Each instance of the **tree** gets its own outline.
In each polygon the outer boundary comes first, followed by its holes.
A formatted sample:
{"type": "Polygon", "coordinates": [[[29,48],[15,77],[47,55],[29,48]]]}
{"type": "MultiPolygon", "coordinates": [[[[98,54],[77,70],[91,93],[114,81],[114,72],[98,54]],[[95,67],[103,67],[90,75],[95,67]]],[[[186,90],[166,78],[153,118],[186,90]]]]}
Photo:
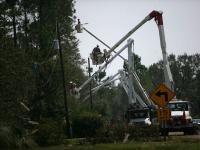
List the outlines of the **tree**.
{"type": "MultiPolygon", "coordinates": [[[[198,79],[198,75],[200,63],[200,55],[198,54],[190,55],[185,54],[175,57],[175,55],[169,55],[168,59],[169,61],[172,74],[175,84],[175,89],[176,95],[178,99],[187,100],[188,100],[194,103],[194,107],[195,109],[194,113],[196,114],[200,111],[198,96],[199,95],[198,90],[198,84],[199,80],[198,79]]],[[[164,82],[163,67],[162,61],[159,61],[149,67],[149,70],[154,86],[164,82]]]]}
{"type": "Polygon", "coordinates": [[[77,47],[78,41],[73,32],[73,19],[69,19],[74,17],[74,3],[72,0],[68,1],[60,0],[56,1],[52,0],[4,0],[0,2],[0,34],[2,35],[0,38],[1,45],[0,46],[1,53],[0,57],[1,67],[0,80],[2,81],[1,87],[2,91],[0,97],[2,102],[1,109],[1,114],[5,114],[6,111],[8,115],[0,115],[1,120],[14,126],[19,120],[14,116],[16,115],[23,116],[25,113],[19,109],[20,107],[19,102],[24,101],[29,107],[31,111],[28,116],[32,120],[40,122],[45,118],[50,118],[50,120],[63,121],[64,112],[64,108],[62,95],[62,91],[59,60],[57,51],[53,49],[53,41],[56,37],[56,21],[58,22],[60,27],[62,44],[64,56],[64,65],[67,73],[66,77],[68,82],[72,80],[79,83],[86,78],[80,65],[85,62],[81,58],[77,47]]]}
{"type": "Polygon", "coordinates": [[[6,0],[6,3],[8,7],[8,11],[10,8],[9,15],[7,15],[13,19],[11,19],[12,21],[13,35],[14,47],[18,46],[17,45],[17,22],[16,18],[19,14],[18,8],[16,6],[18,1],[16,0],[6,0]]]}

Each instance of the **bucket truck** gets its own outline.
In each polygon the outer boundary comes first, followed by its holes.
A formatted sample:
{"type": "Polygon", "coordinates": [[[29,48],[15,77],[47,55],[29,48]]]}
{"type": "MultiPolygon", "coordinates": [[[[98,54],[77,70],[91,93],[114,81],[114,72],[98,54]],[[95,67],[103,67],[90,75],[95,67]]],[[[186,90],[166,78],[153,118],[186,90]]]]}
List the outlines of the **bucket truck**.
{"type": "MultiPolygon", "coordinates": [[[[193,129],[191,113],[191,109],[190,102],[181,100],[176,98],[169,102],[167,107],[171,110],[171,116],[170,120],[167,121],[166,128],[169,130],[167,131],[181,130],[185,132],[187,132],[193,129]]],[[[159,13],[156,18],[159,31],[161,48],[162,49],[163,61],[164,74],[165,84],[167,87],[173,91],[175,90],[174,87],[175,87],[172,75],[169,64],[168,57],[166,49],[166,44],[164,30],[163,22],[162,13],[159,13]]]]}
{"type": "MultiPolygon", "coordinates": [[[[140,83],[139,78],[138,78],[136,73],[134,71],[133,75],[132,72],[134,69],[134,61],[133,59],[134,57],[132,49],[133,49],[133,40],[129,39],[127,44],[128,50],[128,62],[127,60],[128,65],[128,69],[127,73],[125,70],[119,70],[118,72],[103,83],[100,85],[92,89],[92,93],[93,93],[97,92],[100,88],[114,81],[119,79],[128,97],[129,104],[128,109],[126,113],[126,116],[128,125],[142,125],[148,126],[152,124],[152,118],[150,118],[151,109],[150,109],[153,104],[152,103],[148,96],[148,95],[140,83]],[[133,83],[137,83],[138,87],[140,90],[143,96],[143,98],[141,98],[139,94],[135,91],[133,83]],[[120,76],[120,77],[115,79],[119,74],[120,76]]],[[[112,60],[113,59],[121,53],[118,53],[110,59],[112,60]]],[[[86,96],[86,98],[82,101],[84,101],[90,96],[86,96]]],[[[111,61],[107,62],[110,63],[111,61]]]]}
{"type": "MultiPolygon", "coordinates": [[[[167,56],[166,48],[166,44],[164,30],[162,14],[162,12],[153,10],[150,14],[149,14],[140,22],[124,36],[112,47],[110,47],[106,45],[109,49],[110,50],[106,51],[106,55],[100,55],[97,57],[105,57],[103,58],[97,58],[102,60],[106,60],[106,56],[110,56],[111,53],[122,43],[131,35],[135,32],[143,25],[147,22],[152,19],[154,19],[157,24],[159,32],[161,49],[162,49],[163,61],[165,84],[167,87],[173,91],[175,90],[174,87],[174,83],[169,64],[167,56]]],[[[170,130],[177,129],[183,129],[181,130],[190,129],[192,126],[192,119],[190,111],[191,107],[189,102],[176,99],[173,99],[168,105],[171,111],[171,118],[168,122],[166,127],[170,130]]],[[[131,69],[129,70],[134,78],[134,82],[138,80],[137,74],[135,73],[133,68],[129,68],[131,69]]],[[[142,87],[141,87],[140,82],[136,82],[136,83],[140,88],[139,88],[147,99],[148,99],[148,96],[142,87]]],[[[89,78],[84,84],[77,89],[77,91],[80,91],[86,84],[90,82],[92,78],[89,78]]],[[[79,29],[81,29],[81,25],[79,21],[79,29]]],[[[85,31],[87,31],[87,29],[83,28],[85,31]]],[[[112,58],[108,60],[108,61],[112,60],[112,58]]],[[[98,62],[96,62],[96,65],[98,65],[98,62]]],[[[106,63],[105,65],[101,68],[105,67],[106,63]]],[[[151,102],[148,103],[151,104],[151,102]]],[[[102,63],[101,61],[100,64],[102,63]]]]}
{"type": "MultiPolygon", "coordinates": [[[[128,108],[125,115],[127,122],[127,124],[131,126],[136,125],[146,126],[150,126],[152,123],[153,120],[151,114],[151,109],[149,109],[150,107],[145,102],[143,98],[141,98],[139,94],[135,91],[133,87],[133,83],[128,77],[128,73],[123,70],[119,70],[116,74],[112,76],[107,80],[103,83],[92,89],[92,94],[96,93],[99,90],[103,87],[108,85],[112,83],[117,80],[120,80],[120,83],[124,89],[125,93],[126,92],[128,99],[128,104],[129,102],[128,108]]],[[[84,102],[89,98],[89,95],[88,95],[81,101],[84,102]]],[[[154,124],[155,122],[155,121],[153,122],[154,124]]]]}
{"type": "MultiPolygon", "coordinates": [[[[104,65],[91,77],[86,81],[78,88],[76,90],[77,92],[75,93],[79,93],[80,90],[92,80],[92,78],[107,66],[107,64],[111,62],[115,57],[109,59],[110,54],[113,52],[114,52],[117,54],[114,56],[119,56],[126,61],[125,62],[125,63],[129,63],[124,58],[120,56],[121,50],[125,48],[123,48],[117,53],[114,51],[118,46],[122,43],[139,28],[148,21],[154,18],[156,21],[160,21],[161,20],[157,17],[160,15],[160,12],[156,11],[152,11],[149,15],[144,18],[141,22],[132,29],[124,36],[112,47],[110,47],[107,45],[102,41],[81,25],[80,20],[78,21],[78,25],[75,27],[79,30],[77,30],[79,33],[83,31],[84,30],[95,38],[102,43],[108,48],[109,48],[109,51],[107,51],[102,55],[98,55],[98,59],[95,60],[102,60],[100,61],[93,61],[93,64],[97,65],[102,64],[103,61],[107,60],[105,65],[104,65]]],[[[129,101],[131,107],[129,108],[127,112],[131,114],[134,112],[132,111],[136,108],[132,109],[132,104],[136,103],[136,97],[138,97],[139,96],[133,97],[132,96],[136,95],[136,94],[132,92],[133,88],[130,87],[132,86],[130,83],[133,83],[132,78],[134,78],[134,81],[138,81],[135,83],[138,85],[139,89],[144,96],[145,100],[148,102],[148,106],[152,105],[152,103],[148,96],[148,95],[144,89],[142,87],[136,74],[133,70],[133,64],[130,68],[129,66],[129,73],[130,77],[128,78],[132,80],[129,83],[129,92],[128,94],[130,99],[132,99],[133,103],[129,101]],[[130,74],[131,72],[132,74],[131,76],[130,74]],[[130,98],[131,97],[133,98],[130,98]]],[[[93,54],[91,52],[90,56],[93,56],[90,58],[95,58],[93,54]]],[[[131,118],[132,115],[127,115],[131,118]]],[[[131,45],[127,44],[126,47],[129,45],[129,46],[131,45]]],[[[142,110],[144,108],[143,106],[142,110]]],[[[140,104],[142,104],[141,102],[140,104]]]]}

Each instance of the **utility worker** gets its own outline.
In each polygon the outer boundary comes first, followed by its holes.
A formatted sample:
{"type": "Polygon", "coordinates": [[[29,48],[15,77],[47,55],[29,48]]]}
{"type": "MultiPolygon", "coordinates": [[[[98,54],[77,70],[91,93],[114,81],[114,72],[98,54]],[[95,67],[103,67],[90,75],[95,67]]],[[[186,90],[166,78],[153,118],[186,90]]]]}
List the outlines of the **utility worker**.
{"type": "Polygon", "coordinates": [[[104,59],[106,62],[107,64],[109,57],[110,59],[110,55],[106,49],[103,50],[104,54],[103,55],[104,59]]]}
{"type": "Polygon", "coordinates": [[[76,84],[71,81],[70,80],[69,86],[69,90],[71,95],[74,95],[75,93],[76,84]]]}
{"type": "Polygon", "coordinates": [[[94,53],[101,53],[99,46],[98,44],[93,50],[94,53]]]}
{"type": "Polygon", "coordinates": [[[128,67],[126,62],[124,62],[123,67],[126,73],[127,71],[128,73],[128,67]]]}
{"type": "Polygon", "coordinates": [[[95,62],[98,63],[98,55],[101,54],[101,51],[98,44],[93,50],[92,52],[95,62]]]}
{"type": "Polygon", "coordinates": [[[78,19],[78,23],[75,27],[75,29],[76,29],[78,33],[82,33],[81,24],[80,19],[78,19]]]}

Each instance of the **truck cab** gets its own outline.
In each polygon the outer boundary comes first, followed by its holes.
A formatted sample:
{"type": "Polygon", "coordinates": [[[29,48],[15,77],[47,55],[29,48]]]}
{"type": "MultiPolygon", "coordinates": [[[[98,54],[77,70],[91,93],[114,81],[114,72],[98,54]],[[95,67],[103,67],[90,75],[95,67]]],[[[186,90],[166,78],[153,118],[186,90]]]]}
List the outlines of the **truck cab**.
{"type": "Polygon", "coordinates": [[[176,99],[174,100],[173,100],[168,103],[168,107],[171,111],[171,117],[169,121],[167,123],[167,128],[170,130],[176,130],[180,131],[187,132],[191,130],[192,130],[193,124],[192,125],[191,109],[191,105],[189,101],[178,100],[176,99]]]}
{"type": "Polygon", "coordinates": [[[150,113],[149,108],[146,108],[142,109],[128,109],[127,112],[126,116],[127,116],[128,125],[131,126],[150,126],[152,124],[150,118],[150,113]]]}

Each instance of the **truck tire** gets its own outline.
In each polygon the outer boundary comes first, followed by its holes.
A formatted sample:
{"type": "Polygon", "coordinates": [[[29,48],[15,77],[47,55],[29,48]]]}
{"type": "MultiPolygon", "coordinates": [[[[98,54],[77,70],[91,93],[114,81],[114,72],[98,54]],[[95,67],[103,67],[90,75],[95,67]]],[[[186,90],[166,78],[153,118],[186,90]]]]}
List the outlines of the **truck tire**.
{"type": "Polygon", "coordinates": [[[197,133],[197,132],[194,127],[187,127],[189,128],[185,128],[183,129],[184,135],[193,135],[197,133]]]}

